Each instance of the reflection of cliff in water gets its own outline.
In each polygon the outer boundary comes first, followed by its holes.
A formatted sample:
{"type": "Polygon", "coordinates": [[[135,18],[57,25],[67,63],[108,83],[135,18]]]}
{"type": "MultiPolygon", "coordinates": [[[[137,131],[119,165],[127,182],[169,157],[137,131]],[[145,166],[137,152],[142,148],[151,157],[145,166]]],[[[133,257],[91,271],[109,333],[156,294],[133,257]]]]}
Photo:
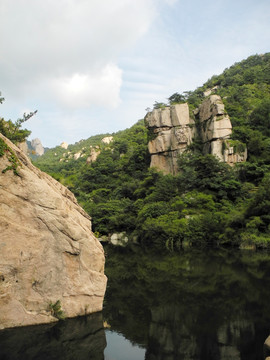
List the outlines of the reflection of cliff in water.
{"type": "Polygon", "coordinates": [[[144,254],[137,250],[137,254],[123,250],[107,250],[107,273],[109,277],[109,285],[107,290],[104,315],[113,330],[120,332],[132,342],[142,345],[146,350],[146,360],[200,360],[230,360],[255,360],[263,358],[263,344],[270,331],[270,289],[267,285],[270,279],[270,255],[265,253],[257,253],[232,251],[210,252],[188,251],[176,255],[162,256],[157,256],[153,254],[144,254]]]}
{"type": "Polygon", "coordinates": [[[0,359],[11,360],[30,360],[34,359],[43,360],[62,360],[72,360],[76,359],[83,360],[104,360],[104,351],[106,344],[105,333],[103,327],[103,321],[101,312],[84,317],[80,317],[75,319],[69,319],[48,325],[43,325],[12,329],[7,329],[0,332],[0,359]]]}
{"type": "Polygon", "coordinates": [[[253,342],[255,334],[254,325],[240,317],[241,319],[233,321],[218,328],[206,319],[190,319],[191,324],[187,324],[187,318],[180,313],[177,306],[173,305],[168,305],[168,307],[162,308],[157,308],[152,310],[152,320],[150,325],[147,351],[145,360],[167,360],[190,359],[206,359],[204,360],[219,359],[225,360],[234,359],[241,359],[241,348],[242,352],[249,351],[249,347],[253,342]],[[198,321],[205,321],[201,327],[196,330],[198,321]],[[193,332],[189,330],[193,328],[193,332]]]}

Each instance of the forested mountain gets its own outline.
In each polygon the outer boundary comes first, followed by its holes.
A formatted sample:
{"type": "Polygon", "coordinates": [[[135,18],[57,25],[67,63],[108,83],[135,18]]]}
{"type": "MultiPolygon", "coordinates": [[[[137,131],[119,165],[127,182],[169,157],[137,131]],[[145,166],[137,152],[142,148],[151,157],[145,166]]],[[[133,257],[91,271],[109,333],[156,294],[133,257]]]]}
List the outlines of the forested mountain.
{"type": "MultiPolygon", "coordinates": [[[[102,139],[110,134],[97,135],[65,149],[58,147],[47,152],[37,160],[35,164],[58,179],[72,190],[85,210],[92,216],[93,230],[99,236],[122,232],[126,232],[129,238],[138,241],[142,246],[173,249],[179,248],[184,242],[195,246],[216,245],[250,246],[265,247],[270,246],[270,53],[253,56],[224,70],[221,75],[214,76],[203,85],[194,91],[174,94],[168,98],[168,104],[188,102],[190,109],[196,109],[207,95],[208,89],[221,96],[231,120],[233,128],[232,138],[246,144],[248,153],[247,161],[232,167],[219,161],[211,155],[202,155],[200,142],[194,142],[188,151],[179,157],[179,166],[181,170],[176,176],[166,175],[149,168],[150,158],[147,145],[150,137],[142,119],[129,129],[113,134],[113,142],[103,144],[102,139]],[[96,160],[87,160],[94,148],[98,153],[96,160]],[[80,152],[80,157],[76,161],[73,155],[80,152]]],[[[161,107],[165,104],[156,102],[154,107],[161,107]]]]}

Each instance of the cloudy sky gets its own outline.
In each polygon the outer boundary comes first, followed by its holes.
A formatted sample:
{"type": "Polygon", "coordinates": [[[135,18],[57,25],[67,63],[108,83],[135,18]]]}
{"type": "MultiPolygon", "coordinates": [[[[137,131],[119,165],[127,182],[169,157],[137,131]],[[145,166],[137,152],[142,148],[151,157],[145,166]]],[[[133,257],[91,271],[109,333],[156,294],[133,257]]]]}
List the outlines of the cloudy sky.
{"type": "Polygon", "coordinates": [[[221,73],[225,68],[253,54],[269,52],[270,38],[270,0],[80,0],[0,0],[0,90],[6,101],[1,106],[0,117],[15,120],[25,112],[38,110],[37,115],[27,122],[25,126],[32,131],[30,138],[40,138],[44,146],[53,147],[64,141],[72,143],[99,133],[115,132],[129,127],[145,115],[147,107],[152,107],[155,101],[164,102],[172,93],[193,90],[213,75],[221,73]]]}

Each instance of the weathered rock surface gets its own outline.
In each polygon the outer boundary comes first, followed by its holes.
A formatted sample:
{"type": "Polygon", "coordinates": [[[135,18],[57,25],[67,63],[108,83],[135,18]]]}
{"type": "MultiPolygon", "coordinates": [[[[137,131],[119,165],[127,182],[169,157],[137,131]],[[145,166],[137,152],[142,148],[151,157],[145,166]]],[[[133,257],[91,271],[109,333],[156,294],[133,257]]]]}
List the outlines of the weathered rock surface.
{"type": "Polygon", "coordinates": [[[63,141],[60,145],[60,147],[64,148],[65,149],[69,148],[68,147],[68,143],[64,142],[63,141]]]}
{"type": "Polygon", "coordinates": [[[49,308],[49,304],[60,300],[62,309],[68,317],[93,313],[101,310],[106,286],[106,278],[104,274],[104,253],[102,247],[91,231],[91,223],[90,218],[77,203],[76,199],[70,191],[48,175],[42,172],[32,165],[29,159],[15,146],[0,134],[19,160],[19,176],[15,175],[12,170],[2,173],[3,169],[10,165],[6,155],[0,158],[0,227],[1,231],[0,244],[0,328],[12,327],[51,322],[55,320],[49,308]]]}
{"type": "Polygon", "coordinates": [[[148,145],[149,151],[151,155],[151,162],[150,167],[155,167],[164,172],[165,173],[170,173],[175,174],[177,171],[177,157],[185,150],[188,145],[190,145],[195,134],[195,124],[194,120],[190,118],[188,104],[179,104],[161,109],[154,109],[153,112],[148,113],[145,120],[147,126],[153,135],[153,140],[150,141],[148,145]]]}
{"type": "Polygon", "coordinates": [[[231,164],[239,162],[246,161],[247,157],[246,147],[242,152],[237,152],[232,145],[230,139],[232,132],[232,125],[229,116],[226,114],[224,106],[220,96],[216,95],[212,95],[205,99],[199,108],[198,116],[198,120],[200,124],[200,135],[203,142],[203,150],[204,154],[212,154],[219,158],[219,160],[231,164]]]}
{"type": "Polygon", "coordinates": [[[88,157],[87,158],[86,163],[89,164],[96,161],[101,151],[99,146],[93,147],[94,146],[90,146],[90,153],[88,157]]]}
{"type": "Polygon", "coordinates": [[[109,137],[104,137],[101,141],[106,144],[108,144],[112,142],[113,141],[113,137],[111,136],[107,136],[109,137]]]}
{"type": "Polygon", "coordinates": [[[36,155],[40,156],[44,154],[44,148],[40,140],[41,139],[36,138],[32,140],[31,143],[32,148],[36,154],[36,155]]]}
{"type": "Polygon", "coordinates": [[[247,154],[246,148],[237,151],[230,138],[232,131],[231,121],[225,111],[223,103],[219,95],[209,95],[203,102],[196,113],[196,127],[194,120],[190,117],[188,104],[179,104],[161,109],[155,109],[146,115],[145,121],[153,139],[149,141],[148,147],[151,155],[151,162],[150,167],[155,167],[164,173],[176,174],[178,170],[177,161],[179,154],[183,153],[192,142],[195,137],[200,138],[203,144],[203,153],[215,155],[219,160],[232,164],[246,160],[247,154]]]}

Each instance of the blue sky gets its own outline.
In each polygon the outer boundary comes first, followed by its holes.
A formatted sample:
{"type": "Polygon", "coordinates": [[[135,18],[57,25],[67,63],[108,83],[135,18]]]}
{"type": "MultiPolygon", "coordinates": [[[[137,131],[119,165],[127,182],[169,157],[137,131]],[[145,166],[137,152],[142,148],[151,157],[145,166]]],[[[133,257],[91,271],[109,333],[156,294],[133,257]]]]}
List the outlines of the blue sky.
{"type": "Polygon", "coordinates": [[[72,143],[99,133],[109,133],[128,128],[145,115],[147,107],[152,107],[155,101],[164,102],[172,93],[193,90],[213,75],[221,73],[225,68],[253,54],[269,52],[270,38],[270,0],[203,0],[87,0],[0,0],[0,53],[1,91],[6,100],[1,106],[1,116],[7,119],[17,120],[24,112],[38,110],[38,114],[26,123],[26,127],[32,131],[30,138],[40,138],[44,146],[53,147],[64,141],[72,143]]]}

